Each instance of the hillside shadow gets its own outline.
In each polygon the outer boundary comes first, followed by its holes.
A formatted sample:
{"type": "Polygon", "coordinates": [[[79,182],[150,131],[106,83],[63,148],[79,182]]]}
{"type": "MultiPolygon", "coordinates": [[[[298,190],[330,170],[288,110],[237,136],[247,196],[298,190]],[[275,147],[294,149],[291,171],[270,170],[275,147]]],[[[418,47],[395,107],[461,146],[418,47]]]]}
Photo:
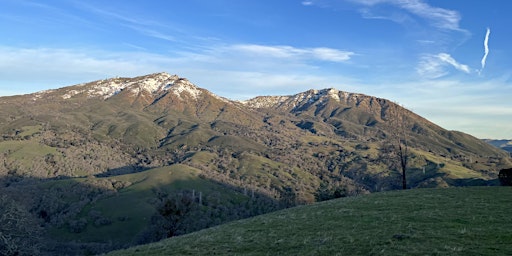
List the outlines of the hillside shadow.
{"type": "Polygon", "coordinates": [[[57,233],[73,232],[85,229],[88,223],[80,222],[80,215],[89,203],[114,194],[115,190],[104,184],[96,183],[92,180],[88,182],[81,182],[77,179],[63,176],[45,179],[15,175],[5,175],[0,178],[0,223],[4,224],[9,215],[14,213],[17,217],[17,221],[11,225],[0,226],[0,230],[7,238],[1,242],[0,250],[13,250],[10,252],[0,251],[0,255],[78,255],[95,254],[118,248],[122,248],[122,244],[116,244],[111,242],[97,243],[71,242],[55,238],[57,233]]]}
{"type": "Polygon", "coordinates": [[[94,175],[94,176],[98,178],[105,177],[109,177],[136,173],[143,172],[152,168],[147,167],[144,167],[140,166],[130,165],[131,166],[126,166],[115,168],[108,169],[107,171],[94,175]]]}
{"type": "MultiPolygon", "coordinates": [[[[114,177],[134,172],[132,166],[116,169],[101,175],[77,178],[63,176],[45,179],[12,175],[0,176],[0,221],[14,210],[19,218],[16,228],[0,226],[0,232],[10,232],[22,238],[7,241],[12,247],[16,247],[21,255],[85,255],[98,254],[147,242],[152,242],[165,237],[147,233],[156,232],[152,227],[157,213],[159,205],[166,200],[159,192],[160,188],[150,187],[140,190],[128,189],[132,184],[119,182],[114,177]],[[131,233],[136,234],[128,240],[121,240],[114,232],[100,233],[113,228],[134,229],[131,221],[139,217],[141,207],[149,210],[149,214],[142,223],[147,223],[131,233]],[[142,195],[147,196],[143,205],[132,205],[128,208],[134,212],[125,212],[122,218],[113,216],[110,207],[116,207],[120,205],[104,203],[115,201],[122,204],[123,198],[134,197],[127,202],[137,201],[142,195]]],[[[209,209],[204,211],[190,212],[190,218],[183,222],[186,225],[214,217],[215,221],[195,226],[202,228],[210,227],[234,220],[253,216],[282,208],[277,200],[255,191],[250,191],[244,195],[244,188],[216,180],[199,177],[204,182],[215,188],[226,191],[227,197],[220,196],[214,193],[203,193],[202,206],[193,209],[209,209]],[[241,196],[247,198],[242,202],[238,202],[241,196]]],[[[194,182],[190,183],[181,183],[175,188],[176,194],[182,196],[187,191],[196,191],[198,195],[202,188],[193,186],[194,182]]],[[[147,171],[149,168],[137,168],[137,172],[147,171]]],[[[190,233],[199,229],[183,229],[190,233]]],[[[165,195],[171,198],[175,194],[165,195]]],[[[168,184],[170,187],[178,185],[168,184]]]]}
{"type": "Polygon", "coordinates": [[[466,186],[500,186],[500,182],[499,179],[486,180],[482,179],[474,178],[467,178],[463,179],[446,179],[447,183],[451,186],[459,187],[466,186]]]}

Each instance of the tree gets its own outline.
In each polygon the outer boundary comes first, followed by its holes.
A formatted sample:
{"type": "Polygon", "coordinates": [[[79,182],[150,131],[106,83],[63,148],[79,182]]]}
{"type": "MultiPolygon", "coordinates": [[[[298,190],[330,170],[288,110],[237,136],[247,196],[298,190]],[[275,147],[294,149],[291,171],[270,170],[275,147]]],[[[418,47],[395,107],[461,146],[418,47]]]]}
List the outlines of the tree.
{"type": "Polygon", "coordinates": [[[408,157],[409,157],[407,136],[406,132],[405,113],[405,109],[397,104],[391,103],[388,107],[387,111],[387,115],[389,126],[389,130],[390,134],[389,139],[392,146],[392,154],[398,163],[398,166],[401,171],[402,189],[407,189],[407,175],[408,157]]]}
{"type": "Polygon", "coordinates": [[[32,215],[17,202],[5,195],[0,195],[0,255],[35,255],[39,254],[39,245],[40,247],[39,239],[41,232],[41,228],[32,215]]]}
{"type": "Polygon", "coordinates": [[[504,169],[500,170],[499,175],[500,184],[503,186],[512,186],[512,168],[507,168],[509,169],[504,169]]]}

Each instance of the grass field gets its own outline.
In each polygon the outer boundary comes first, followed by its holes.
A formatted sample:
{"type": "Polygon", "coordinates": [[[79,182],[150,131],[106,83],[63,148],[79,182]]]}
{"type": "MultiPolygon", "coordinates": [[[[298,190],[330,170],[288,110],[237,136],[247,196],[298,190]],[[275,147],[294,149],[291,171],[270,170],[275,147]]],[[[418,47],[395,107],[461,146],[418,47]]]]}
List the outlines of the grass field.
{"type": "Polygon", "coordinates": [[[159,242],[110,253],[109,255],[508,255],[512,254],[512,220],[510,216],[510,208],[512,200],[512,187],[465,187],[463,188],[431,189],[418,189],[403,191],[385,192],[339,199],[293,208],[234,222],[159,242]]]}

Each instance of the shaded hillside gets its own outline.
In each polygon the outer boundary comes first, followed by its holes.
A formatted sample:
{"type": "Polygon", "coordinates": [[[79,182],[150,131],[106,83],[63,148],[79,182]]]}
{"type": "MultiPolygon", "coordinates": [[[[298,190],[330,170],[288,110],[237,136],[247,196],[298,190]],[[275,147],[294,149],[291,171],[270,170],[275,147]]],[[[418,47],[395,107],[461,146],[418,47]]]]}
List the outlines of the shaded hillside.
{"type": "Polygon", "coordinates": [[[348,198],[332,200],[312,205],[296,207],[235,222],[151,244],[111,253],[107,255],[269,255],[338,255],[429,255],[433,254],[450,255],[507,255],[512,253],[512,245],[510,244],[512,224],[509,220],[509,203],[512,198],[509,187],[468,187],[466,188],[432,189],[423,189],[395,192],[386,192],[348,198]]]}
{"type": "Polygon", "coordinates": [[[41,179],[22,177],[8,177],[0,178],[0,236],[0,255],[91,255],[126,247],[160,240],[172,236],[188,233],[238,219],[257,215],[283,208],[279,202],[252,190],[242,190],[205,178],[200,170],[184,165],[177,164],[169,166],[151,169],[136,173],[105,177],[41,179]],[[165,211],[182,212],[175,216],[165,211]],[[12,214],[16,215],[16,221],[11,221],[12,214]],[[174,231],[170,236],[169,230],[174,231]]]}
{"type": "Polygon", "coordinates": [[[86,188],[100,189],[99,196],[82,200],[81,190],[73,190],[67,195],[62,195],[41,204],[54,209],[41,216],[40,209],[27,204],[26,209],[36,221],[45,222],[44,231],[49,240],[64,244],[79,241],[99,244],[90,247],[93,253],[121,247],[181,234],[227,221],[287,207],[335,198],[401,188],[400,175],[397,166],[393,134],[396,129],[391,109],[399,113],[410,150],[408,170],[408,188],[497,184],[497,171],[512,166],[511,159],[505,152],[467,134],[446,130],[388,100],[330,89],[309,91],[289,96],[258,97],[244,102],[228,100],[196,86],[186,79],[164,73],[159,73],[134,78],[113,78],[25,95],[0,98],[0,174],[4,188],[14,191],[33,191],[25,197],[45,196],[45,187],[57,183],[59,193],[66,190],[66,184],[94,184],[86,188]],[[192,224],[191,217],[209,220],[199,225],[192,224]],[[185,187],[174,178],[186,177],[185,187]],[[124,209],[122,217],[115,209],[124,209]],[[172,216],[183,214],[178,220],[172,216]],[[128,222],[130,229],[122,229],[128,222]],[[55,222],[45,220],[60,219],[55,222]]]}

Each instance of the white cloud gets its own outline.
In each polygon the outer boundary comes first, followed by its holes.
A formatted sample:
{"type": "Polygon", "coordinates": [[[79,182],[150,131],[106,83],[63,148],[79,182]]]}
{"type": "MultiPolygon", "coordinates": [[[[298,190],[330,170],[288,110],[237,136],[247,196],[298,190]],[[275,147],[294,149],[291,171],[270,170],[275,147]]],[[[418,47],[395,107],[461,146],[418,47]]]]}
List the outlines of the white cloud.
{"type": "Polygon", "coordinates": [[[309,49],[311,55],[316,58],[322,60],[336,62],[343,62],[349,60],[354,53],[353,52],[343,51],[338,50],[330,48],[312,48],[314,49],[309,49]]]}
{"type": "Polygon", "coordinates": [[[336,49],[323,47],[313,48],[298,48],[290,46],[274,46],[251,44],[240,44],[227,47],[244,54],[250,54],[262,57],[268,57],[282,59],[291,58],[327,61],[334,62],[341,62],[348,61],[355,52],[345,51],[336,49]]]}
{"type": "Polygon", "coordinates": [[[435,43],[437,43],[433,40],[423,40],[419,39],[421,40],[416,40],[417,42],[423,45],[431,45],[435,43]]]}
{"type": "Polygon", "coordinates": [[[489,49],[488,44],[490,33],[490,28],[487,28],[485,37],[484,42],[484,56],[482,57],[481,64],[481,70],[478,72],[481,72],[484,68],[486,64],[486,60],[489,53],[489,49]]]}
{"type": "MultiPolygon", "coordinates": [[[[325,62],[336,63],[347,61],[353,53],[329,48],[300,48],[289,46],[272,46],[249,44],[214,46],[188,52],[171,52],[164,54],[153,54],[138,50],[130,52],[109,52],[87,49],[28,48],[0,47],[0,94],[6,94],[27,93],[49,88],[53,88],[115,76],[134,76],[157,72],[165,71],[183,76],[189,76],[198,70],[210,70],[214,73],[219,72],[253,72],[283,77],[294,77],[298,73],[310,73],[316,71],[317,67],[308,63],[321,61],[325,62]],[[11,90],[3,89],[13,87],[18,88],[11,90]],[[10,81],[16,81],[15,85],[10,81]]],[[[209,83],[204,86],[213,85],[209,83]]]]}
{"type": "Polygon", "coordinates": [[[237,51],[242,52],[248,54],[253,54],[258,55],[263,57],[282,58],[289,58],[300,55],[305,51],[289,46],[271,46],[252,44],[240,44],[238,45],[234,45],[227,47],[237,51]]]}
{"type": "MultiPolygon", "coordinates": [[[[378,4],[388,4],[393,5],[419,17],[423,18],[429,21],[433,26],[444,29],[460,31],[465,31],[459,27],[459,22],[461,18],[460,14],[456,11],[441,8],[437,7],[431,6],[427,3],[421,0],[350,0],[350,1],[367,6],[374,6],[378,4]]],[[[366,16],[368,18],[368,10],[365,10],[366,16]]],[[[390,19],[398,22],[399,19],[392,18],[394,19],[390,19]]]]}
{"type": "Polygon", "coordinates": [[[447,75],[449,72],[445,69],[449,65],[453,67],[458,70],[468,74],[471,72],[468,66],[460,63],[455,60],[450,54],[444,53],[440,53],[435,55],[431,54],[426,54],[421,57],[419,64],[416,70],[421,77],[433,79],[441,77],[447,75]]]}
{"type": "Polygon", "coordinates": [[[417,72],[421,77],[434,79],[437,78],[441,77],[447,74],[447,72],[444,68],[443,63],[439,61],[439,57],[438,59],[435,55],[425,55],[421,57],[421,58],[417,68],[416,69],[417,72]]]}
{"type": "Polygon", "coordinates": [[[449,64],[456,68],[457,70],[462,71],[466,73],[470,73],[469,67],[456,61],[452,56],[446,53],[441,53],[437,55],[437,56],[440,60],[449,64]]]}
{"type": "Polygon", "coordinates": [[[456,11],[441,8],[430,6],[430,5],[419,0],[396,0],[392,2],[402,8],[409,11],[414,14],[427,19],[435,26],[441,28],[453,30],[461,30],[459,27],[459,22],[461,18],[459,13],[456,11]]]}
{"type": "Polygon", "coordinates": [[[179,30],[173,27],[172,30],[168,24],[163,24],[154,20],[143,18],[134,17],[133,15],[128,15],[108,10],[105,8],[98,8],[91,5],[85,2],[74,2],[75,5],[80,8],[100,16],[109,20],[115,24],[129,28],[143,35],[150,37],[167,41],[174,42],[178,40],[176,38],[169,30],[175,33],[179,32],[179,30]],[[159,30],[155,30],[158,28],[159,30]]]}
{"type": "MultiPolygon", "coordinates": [[[[26,93],[44,89],[53,88],[110,77],[119,76],[128,76],[141,75],[161,71],[165,63],[169,63],[169,59],[162,56],[144,53],[110,53],[101,51],[69,49],[39,48],[22,48],[0,47],[0,87],[7,88],[15,87],[17,90],[8,90],[13,93],[26,93]]],[[[1,89],[6,93],[7,89],[1,89]]]]}
{"type": "Polygon", "coordinates": [[[166,34],[159,31],[157,31],[153,29],[142,27],[135,25],[124,25],[146,36],[171,42],[175,42],[177,41],[175,37],[169,34],[166,34]]]}

